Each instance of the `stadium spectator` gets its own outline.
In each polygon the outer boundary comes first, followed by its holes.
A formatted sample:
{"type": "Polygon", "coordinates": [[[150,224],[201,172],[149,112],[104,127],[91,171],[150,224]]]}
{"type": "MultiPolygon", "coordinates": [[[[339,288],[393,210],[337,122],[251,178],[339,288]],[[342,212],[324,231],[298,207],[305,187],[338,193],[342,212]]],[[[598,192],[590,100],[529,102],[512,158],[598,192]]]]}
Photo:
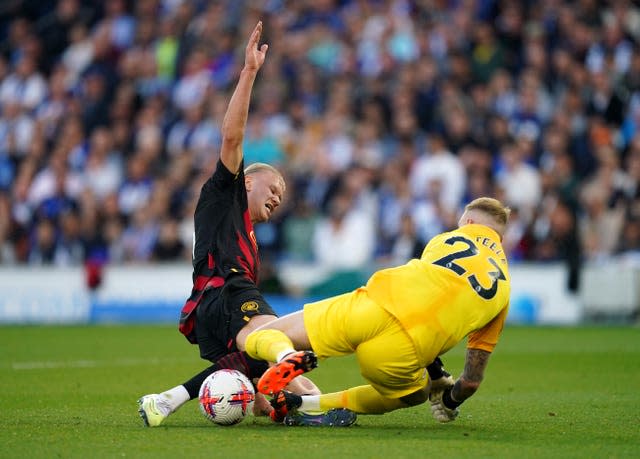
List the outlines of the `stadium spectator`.
{"type": "Polygon", "coordinates": [[[123,166],[121,163],[121,154],[113,149],[113,137],[107,128],[102,127],[94,130],[91,136],[89,149],[86,163],[83,174],[86,180],[85,191],[91,191],[99,201],[103,201],[106,196],[114,193],[119,190],[123,180],[123,166]]]}
{"type": "Polygon", "coordinates": [[[43,49],[44,65],[45,69],[51,69],[55,64],[57,57],[64,53],[69,47],[71,43],[78,43],[74,36],[74,31],[78,26],[86,30],[94,19],[94,12],[93,7],[89,7],[79,0],[59,0],[53,10],[39,18],[35,23],[35,29],[43,44],[43,49]]]}
{"type": "Polygon", "coordinates": [[[151,174],[149,161],[139,154],[129,159],[127,166],[127,175],[118,192],[119,207],[122,214],[129,216],[137,210],[147,205],[152,192],[154,179],[151,174]]]}
{"type": "Polygon", "coordinates": [[[281,145],[274,136],[267,131],[266,121],[262,115],[255,115],[248,123],[244,147],[245,155],[248,163],[257,162],[262,162],[277,166],[279,166],[284,162],[285,154],[281,145]]]}
{"type": "Polygon", "coordinates": [[[121,240],[124,251],[124,260],[137,263],[150,260],[158,237],[159,230],[159,223],[154,214],[148,206],[143,205],[134,209],[129,216],[130,218],[130,223],[123,232],[121,236],[121,240]]]}
{"type": "Polygon", "coordinates": [[[313,233],[317,224],[318,216],[312,205],[303,197],[298,197],[295,201],[291,212],[283,223],[284,255],[286,261],[296,261],[311,262],[313,259],[313,248],[309,235],[313,233]]]}
{"type": "Polygon", "coordinates": [[[189,254],[179,237],[177,222],[169,219],[161,222],[158,236],[152,251],[151,258],[155,261],[165,262],[168,261],[177,261],[185,259],[185,254],[189,254]]]}
{"type": "Polygon", "coordinates": [[[0,192],[0,264],[5,265],[15,263],[16,259],[15,251],[11,239],[11,235],[13,224],[13,218],[11,214],[11,202],[7,192],[0,192]]]}
{"type": "Polygon", "coordinates": [[[61,56],[62,63],[68,71],[68,75],[66,83],[71,87],[76,85],[81,75],[91,63],[94,57],[94,43],[89,33],[88,26],[83,23],[78,23],[73,25],[69,32],[69,45],[64,51],[61,56]]]}
{"type": "Polygon", "coordinates": [[[535,210],[540,201],[541,193],[540,172],[533,166],[526,162],[523,150],[519,144],[514,142],[504,145],[501,149],[500,155],[501,163],[501,168],[497,174],[497,184],[505,191],[505,200],[507,204],[518,208],[523,219],[527,222],[531,222],[533,218],[535,210]]]}
{"type": "Polygon", "coordinates": [[[31,142],[35,129],[35,124],[33,118],[22,112],[20,102],[15,99],[5,99],[2,103],[2,116],[0,119],[0,151],[5,155],[12,158],[16,163],[27,155],[31,146],[31,142]]]}
{"type": "Polygon", "coordinates": [[[47,83],[43,76],[38,72],[35,59],[29,55],[22,55],[14,67],[14,71],[5,77],[0,85],[0,103],[5,104],[10,102],[17,103],[21,109],[27,113],[31,113],[42,103],[46,96],[47,92],[47,83]]]}
{"type": "Polygon", "coordinates": [[[443,137],[434,133],[428,136],[428,151],[414,162],[409,179],[412,187],[413,196],[417,199],[423,199],[432,193],[431,191],[434,187],[433,182],[437,182],[440,189],[437,195],[437,206],[445,212],[455,214],[461,203],[465,187],[465,173],[459,157],[448,150],[443,137]]]}
{"type": "Polygon", "coordinates": [[[363,268],[373,259],[374,245],[374,231],[373,222],[367,214],[354,207],[353,197],[345,191],[340,191],[332,198],[329,204],[328,216],[320,220],[314,229],[312,237],[312,248],[315,260],[324,268],[331,272],[336,271],[344,271],[363,268]]]}
{"type": "Polygon", "coordinates": [[[36,225],[34,234],[32,235],[33,241],[28,257],[29,263],[33,265],[50,265],[54,263],[56,255],[56,232],[54,223],[47,219],[43,219],[36,225]]]}
{"type": "Polygon", "coordinates": [[[378,234],[377,255],[384,257],[388,256],[394,242],[400,235],[402,231],[402,225],[403,215],[408,215],[413,220],[411,213],[413,209],[413,200],[410,188],[401,165],[396,162],[391,162],[385,166],[380,179],[380,184],[379,191],[377,195],[379,202],[378,206],[380,210],[377,224],[378,230],[378,234]]]}
{"type": "Polygon", "coordinates": [[[418,236],[413,218],[408,214],[403,214],[400,219],[400,231],[391,243],[389,260],[385,263],[393,266],[405,263],[411,259],[420,258],[423,249],[426,244],[418,236]]]}
{"type": "Polygon", "coordinates": [[[173,89],[173,101],[177,109],[184,110],[199,104],[206,99],[210,92],[212,83],[208,72],[206,68],[207,62],[207,53],[202,49],[194,49],[187,57],[183,73],[176,83],[173,89]]]}
{"type": "Polygon", "coordinates": [[[95,26],[96,34],[102,34],[108,37],[109,42],[113,52],[119,53],[129,48],[134,41],[136,28],[136,20],[127,10],[126,4],[125,0],[113,0],[105,3],[104,15],[95,26]]]}

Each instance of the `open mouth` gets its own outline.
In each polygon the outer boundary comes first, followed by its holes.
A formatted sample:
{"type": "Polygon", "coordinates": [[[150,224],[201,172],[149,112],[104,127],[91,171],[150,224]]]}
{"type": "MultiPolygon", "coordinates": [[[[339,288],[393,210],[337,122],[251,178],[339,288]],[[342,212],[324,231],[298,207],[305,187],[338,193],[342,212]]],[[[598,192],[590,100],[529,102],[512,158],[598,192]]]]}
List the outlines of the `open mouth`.
{"type": "Polygon", "coordinates": [[[267,203],[266,202],[265,206],[268,210],[270,215],[274,210],[274,206],[270,203],[267,203]]]}

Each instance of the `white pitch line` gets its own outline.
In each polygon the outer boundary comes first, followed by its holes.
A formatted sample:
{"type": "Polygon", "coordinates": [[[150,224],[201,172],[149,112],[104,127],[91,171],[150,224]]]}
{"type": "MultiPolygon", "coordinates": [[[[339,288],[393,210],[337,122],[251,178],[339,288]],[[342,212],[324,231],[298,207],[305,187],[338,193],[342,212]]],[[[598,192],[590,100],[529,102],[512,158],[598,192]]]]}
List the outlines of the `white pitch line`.
{"type": "Polygon", "coordinates": [[[134,359],[128,358],[126,359],[118,359],[113,361],[87,360],[63,361],[42,361],[20,362],[13,362],[11,366],[13,370],[31,370],[48,369],[71,368],[87,368],[119,366],[158,365],[162,365],[170,363],[184,363],[191,362],[193,359],[162,359],[158,358],[146,359],[134,359]]]}

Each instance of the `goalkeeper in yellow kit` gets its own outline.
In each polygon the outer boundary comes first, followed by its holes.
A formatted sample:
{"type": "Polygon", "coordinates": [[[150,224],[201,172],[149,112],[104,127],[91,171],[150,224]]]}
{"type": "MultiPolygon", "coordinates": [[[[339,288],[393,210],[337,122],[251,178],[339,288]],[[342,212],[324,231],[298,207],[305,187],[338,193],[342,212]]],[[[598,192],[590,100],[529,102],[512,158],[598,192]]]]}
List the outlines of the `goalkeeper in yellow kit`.
{"type": "Polygon", "coordinates": [[[335,408],[346,408],[356,413],[378,414],[431,401],[432,415],[440,422],[452,421],[458,415],[458,406],[479,388],[490,355],[498,340],[508,311],[510,283],[506,256],[501,245],[510,210],[493,198],[478,198],[467,205],[456,230],[438,235],[427,244],[420,259],[413,259],[404,265],[375,272],[365,286],[346,294],[305,305],[304,309],[271,322],[251,333],[246,340],[246,351],[253,358],[276,362],[258,382],[258,391],[273,396],[271,403],[281,417],[292,411],[324,411],[335,408]],[[361,373],[370,384],[321,395],[299,396],[283,390],[287,383],[298,375],[316,368],[317,359],[356,353],[361,373]],[[431,383],[426,367],[466,337],[467,341],[466,361],[462,375],[455,381],[446,374],[431,383]]]}

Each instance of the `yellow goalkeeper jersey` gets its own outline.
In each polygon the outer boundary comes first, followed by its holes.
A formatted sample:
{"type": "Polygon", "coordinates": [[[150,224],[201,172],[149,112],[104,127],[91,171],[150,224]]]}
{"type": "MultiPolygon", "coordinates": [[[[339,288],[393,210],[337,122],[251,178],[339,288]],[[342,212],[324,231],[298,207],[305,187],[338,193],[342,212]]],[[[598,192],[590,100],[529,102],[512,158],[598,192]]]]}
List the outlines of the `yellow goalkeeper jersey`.
{"type": "Polygon", "coordinates": [[[497,342],[507,315],[510,292],[510,281],[507,260],[497,233],[486,225],[468,224],[450,232],[443,233],[435,237],[428,243],[419,259],[413,259],[404,265],[376,272],[369,280],[365,288],[370,298],[398,319],[414,343],[421,364],[427,364],[468,336],[467,347],[492,352],[497,342]]]}

